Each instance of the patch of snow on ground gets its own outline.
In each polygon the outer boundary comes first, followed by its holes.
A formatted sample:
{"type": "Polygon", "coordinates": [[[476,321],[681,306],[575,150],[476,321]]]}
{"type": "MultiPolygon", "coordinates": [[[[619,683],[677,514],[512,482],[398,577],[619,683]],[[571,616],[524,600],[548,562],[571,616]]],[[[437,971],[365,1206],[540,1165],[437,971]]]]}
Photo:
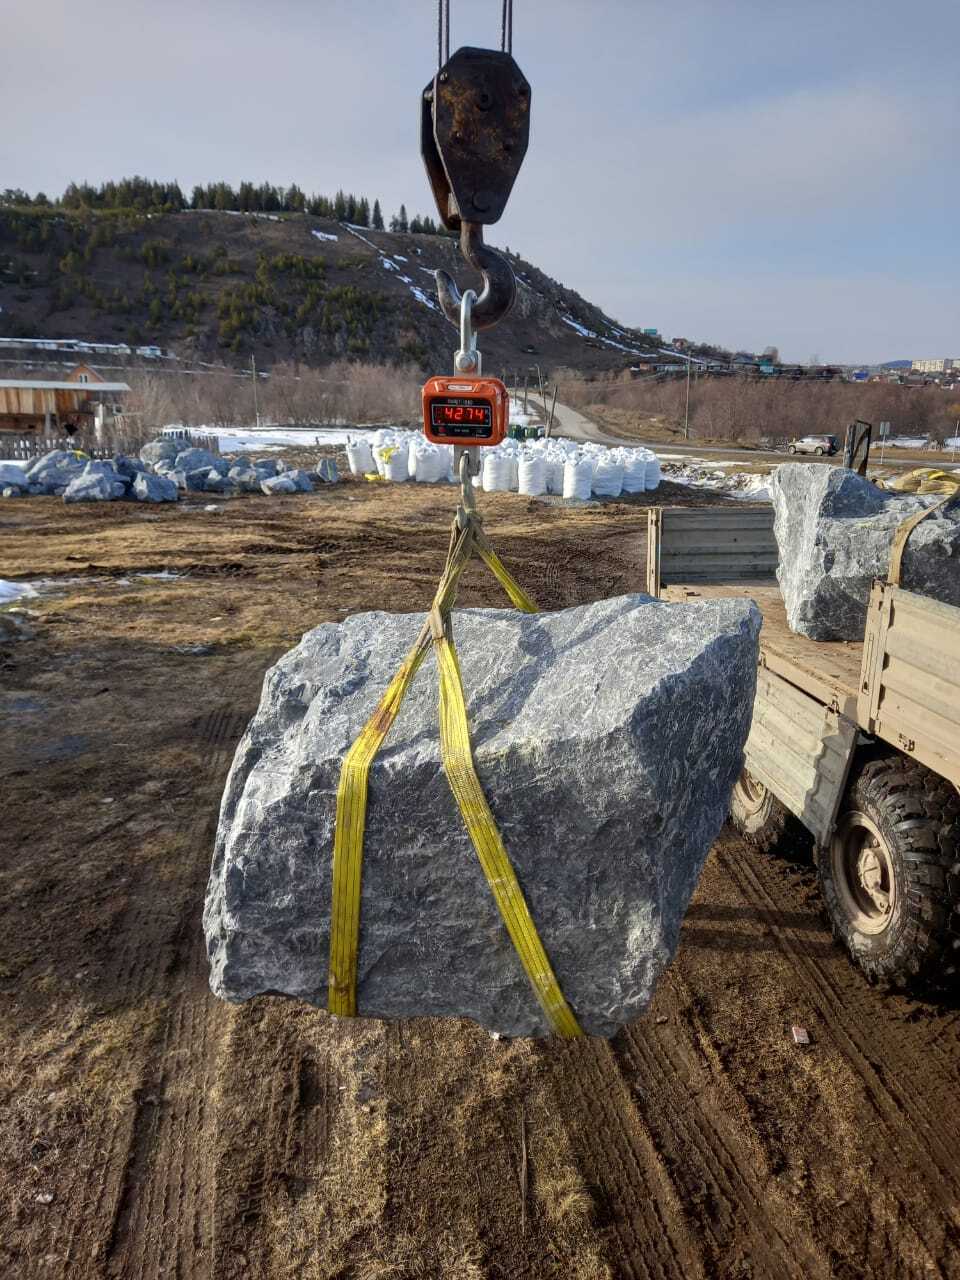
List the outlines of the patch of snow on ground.
{"type": "Polygon", "coordinates": [[[567,316],[561,314],[560,319],[570,327],[572,328],[582,336],[588,338],[597,338],[598,335],[593,331],[589,329],[567,316]]]}
{"type": "Polygon", "coordinates": [[[435,300],[416,285],[410,284],[408,287],[415,298],[430,309],[435,311],[439,311],[439,307],[435,300]]]}
{"type": "Polygon", "coordinates": [[[729,497],[745,501],[760,502],[771,502],[769,474],[757,474],[741,472],[727,473],[722,467],[736,464],[719,464],[689,457],[678,458],[678,455],[659,454],[663,478],[675,483],[722,493],[729,497]]]}
{"type": "Polygon", "coordinates": [[[30,584],[0,579],[0,604],[6,604],[21,598],[36,596],[37,592],[30,584]]]}
{"type": "Polygon", "coordinates": [[[379,254],[381,252],[378,247],[374,243],[361,233],[362,232],[351,224],[345,223],[342,224],[348,232],[365,243],[379,254]]]}
{"type": "Polygon", "coordinates": [[[610,338],[604,337],[569,317],[561,314],[560,319],[583,337],[600,341],[619,350],[632,354],[639,354],[637,349],[626,346],[610,338]]]}
{"type": "Polygon", "coordinates": [[[272,430],[233,428],[229,432],[217,431],[220,451],[224,454],[236,452],[257,451],[267,452],[287,446],[312,447],[316,445],[345,445],[352,431],[335,428],[313,428],[307,427],[272,430]]]}
{"type": "Polygon", "coordinates": [[[315,229],[311,229],[311,234],[320,240],[338,242],[338,236],[332,233],[328,233],[315,229]]]}

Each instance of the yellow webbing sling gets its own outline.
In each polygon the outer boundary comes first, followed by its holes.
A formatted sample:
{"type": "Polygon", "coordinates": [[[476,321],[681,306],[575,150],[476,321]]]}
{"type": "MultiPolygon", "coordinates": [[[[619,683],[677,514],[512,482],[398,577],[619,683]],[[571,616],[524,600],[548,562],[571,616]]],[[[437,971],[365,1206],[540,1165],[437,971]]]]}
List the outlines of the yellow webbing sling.
{"type": "Polygon", "coordinates": [[[514,606],[525,612],[536,612],[536,605],[512,577],[487,540],[469,501],[455,522],[447,560],[428,620],[372,715],[343,760],[338,788],[334,844],[329,972],[329,1012],[343,1016],[355,1016],[363,842],[370,766],[397,716],[404,697],[432,641],[438,664],[441,757],[448,781],[503,920],[529,980],[554,1032],[567,1038],[583,1034],[564,997],[541,941],[474,768],[463,686],[451,630],[450,615],[463,569],[475,550],[501,583],[514,606]]]}

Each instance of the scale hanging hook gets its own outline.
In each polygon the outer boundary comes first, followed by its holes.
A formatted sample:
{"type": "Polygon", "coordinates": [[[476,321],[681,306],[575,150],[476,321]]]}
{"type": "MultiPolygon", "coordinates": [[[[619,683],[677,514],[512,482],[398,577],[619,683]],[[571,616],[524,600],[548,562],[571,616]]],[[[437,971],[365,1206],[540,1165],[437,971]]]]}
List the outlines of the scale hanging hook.
{"type": "MultiPolygon", "coordinates": [[[[499,322],[512,308],[516,295],[516,281],[512,267],[507,258],[483,242],[483,227],[480,223],[462,222],[460,229],[460,249],[467,262],[482,275],[483,287],[472,307],[472,327],[477,330],[486,329],[499,322]]],[[[451,275],[442,269],[435,272],[439,302],[446,317],[451,324],[459,327],[461,320],[461,294],[451,275]]]]}

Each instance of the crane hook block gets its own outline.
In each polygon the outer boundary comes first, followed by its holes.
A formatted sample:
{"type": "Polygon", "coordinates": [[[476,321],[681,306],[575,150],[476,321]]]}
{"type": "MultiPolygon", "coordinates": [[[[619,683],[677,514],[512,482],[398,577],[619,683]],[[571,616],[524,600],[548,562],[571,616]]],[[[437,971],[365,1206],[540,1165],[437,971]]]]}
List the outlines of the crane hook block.
{"type": "Polygon", "coordinates": [[[489,226],[500,219],[528,147],[531,87],[510,53],[466,46],[456,51],[423,92],[421,106],[421,151],[442,223],[450,230],[459,230],[462,221],[489,226]]]}

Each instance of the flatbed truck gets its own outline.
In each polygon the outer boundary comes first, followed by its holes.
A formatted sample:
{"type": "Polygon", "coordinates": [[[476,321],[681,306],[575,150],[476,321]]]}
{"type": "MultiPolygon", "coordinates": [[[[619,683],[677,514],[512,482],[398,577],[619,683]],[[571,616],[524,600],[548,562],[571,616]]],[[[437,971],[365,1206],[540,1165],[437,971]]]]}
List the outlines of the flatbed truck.
{"type": "Polygon", "coordinates": [[[835,935],[870,979],[892,985],[952,983],[960,960],[960,609],[905,590],[900,584],[900,565],[909,527],[898,530],[887,578],[873,583],[863,639],[855,642],[817,642],[791,632],[775,576],[777,556],[772,509],[738,504],[736,508],[651,509],[648,515],[646,585],[650,594],[671,600],[737,595],[752,598],[763,613],[754,715],[745,751],[745,767],[732,796],[731,820],[750,846],[766,853],[790,844],[805,830],[812,838],[821,894],[835,935]]]}

